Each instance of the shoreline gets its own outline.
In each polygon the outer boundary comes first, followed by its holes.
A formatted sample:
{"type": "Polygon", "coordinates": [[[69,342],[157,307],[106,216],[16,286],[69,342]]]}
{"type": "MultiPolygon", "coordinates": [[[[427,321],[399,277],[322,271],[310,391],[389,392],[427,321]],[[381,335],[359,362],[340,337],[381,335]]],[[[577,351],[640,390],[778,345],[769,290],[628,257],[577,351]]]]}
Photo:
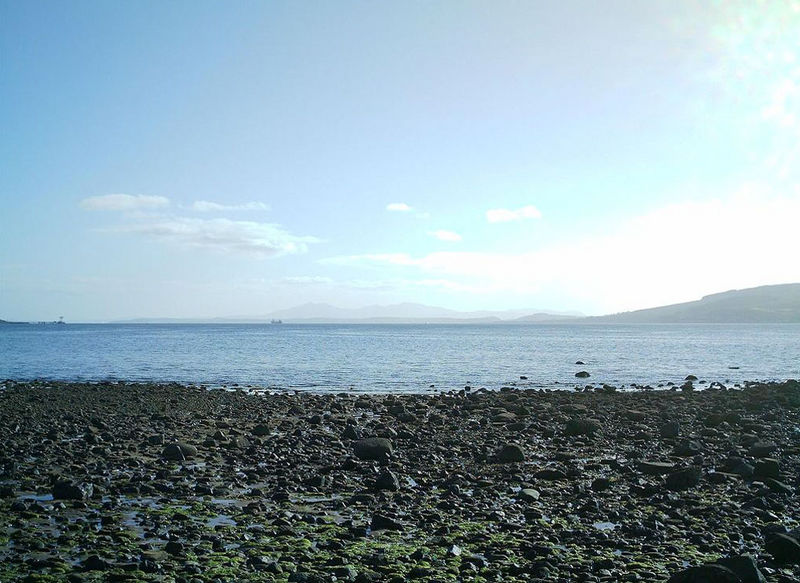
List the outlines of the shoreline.
{"type": "Polygon", "coordinates": [[[793,558],[800,530],[800,382],[747,383],[741,389],[667,390],[481,390],[426,393],[320,393],[292,390],[263,394],[234,390],[208,390],[180,384],[20,382],[4,381],[0,396],[0,425],[6,437],[0,445],[0,580],[63,581],[405,581],[665,581],[695,567],[716,575],[760,571],[768,581],[793,582],[800,576],[800,554],[793,558]],[[740,558],[712,566],[708,565],[729,556],[740,558]]]}

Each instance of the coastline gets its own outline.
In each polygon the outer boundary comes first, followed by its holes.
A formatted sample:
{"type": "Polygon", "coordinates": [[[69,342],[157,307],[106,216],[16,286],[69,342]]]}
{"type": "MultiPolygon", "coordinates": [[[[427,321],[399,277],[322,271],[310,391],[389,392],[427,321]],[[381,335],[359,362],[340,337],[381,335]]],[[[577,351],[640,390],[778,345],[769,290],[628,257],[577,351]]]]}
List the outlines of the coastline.
{"type": "Polygon", "coordinates": [[[739,390],[708,388],[702,391],[543,391],[539,390],[463,391],[429,394],[261,394],[169,384],[7,382],[0,394],[0,423],[5,435],[0,451],[0,580],[146,580],[205,581],[452,581],[664,581],[694,567],[742,574],[757,569],[770,581],[797,581],[800,568],[790,552],[800,531],[800,382],[752,383],[739,390]],[[729,556],[752,556],[712,567],[699,567],[729,556]]]}

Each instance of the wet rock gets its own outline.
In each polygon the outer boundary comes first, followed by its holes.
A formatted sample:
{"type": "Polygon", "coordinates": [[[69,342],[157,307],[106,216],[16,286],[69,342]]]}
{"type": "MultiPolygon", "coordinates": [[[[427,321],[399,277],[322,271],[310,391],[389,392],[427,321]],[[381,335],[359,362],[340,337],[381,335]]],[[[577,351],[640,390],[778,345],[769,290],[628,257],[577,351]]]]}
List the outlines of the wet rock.
{"type": "Polygon", "coordinates": [[[729,569],[737,575],[742,583],[766,583],[766,579],[759,569],[753,557],[748,555],[738,555],[720,559],[716,563],[729,569]]]}
{"type": "Polygon", "coordinates": [[[396,491],[400,490],[400,485],[397,476],[392,472],[387,470],[381,473],[375,481],[374,488],[378,491],[386,490],[387,491],[396,491]]]}
{"type": "Polygon", "coordinates": [[[668,490],[677,491],[686,490],[699,484],[702,474],[701,467],[693,466],[668,474],[665,484],[668,490]]]}
{"type": "Polygon", "coordinates": [[[260,423],[252,427],[251,434],[257,437],[261,437],[269,435],[271,433],[271,429],[267,424],[260,423]]]}
{"type": "Polygon", "coordinates": [[[749,450],[749,455],[756,458],[763,458],[768,457],[772,453],[777,450],[777,445],[773,442],[765,442],[761,441],[752,445],[749,450]]]}
{"type": "Polygon", "coordinates": [[[505,444],[499,451],[496,456],[496,461],[499,463],[506,463],[523,462],[525,458],[524,452],[520,446],[515,444],[505,444]]]}
{"type": "Polygon", "coordinates": [[[675,464],[667,462],[661,462],[643,461],[638,464],[639,471],[647,475],[655,475],[655,476],[667,474],[674,470],[675,464]]]}
{"type": "Polygon", "coordinates": [[[526,502],[533,502],[538,501],[540,497],[540,493],[538,490],[531,488],[523,488],[517,496],[519,500],[526,502]]]}
{"type": "Polygon", "coordinates": [[[756,463],[754,467],[754,476],[777,479],[779,477],[780,467],[778,460],[773,458],[763,458],[756,463]]]}
{"type": "Polygon", "coordinates": [[[183,554],[185,548],[183,543],[177,541],[171,540],[166,543],[164,549],[168,554],[176,556],[183,554]]]}
{"type": "Polygon", "coordinates": [[[383,530],[389,530],[400,531],[404,530],[403,525],[392,518],[383,514],[377,513],[372,516],[370,529],[374,531],[383,530]]]}
{"type": "Polygon", "coordinates": [[[778,533],[769,538],[765,546],[765,550],[770,553],[778,564],[800,564],[800,542],[787,534],[778,533]]]}
{"type": "Polygon", "coordinates": [[[565,434],[571,436],[587,435],[590,436],[600,431],[601,427],[599,423],[593,419],[583,418],[573,418],[568,421],[565,428],[565,434]]]}
{"type": "Polygon", "coordinates": [[[53,498],[57,500],[85,500],[91,497],[94,489],[92,483],[80,483],[70,480],[58,479],[53,486],[52,493],[53,498]]]}
{"type": "Polygon", "coordinates": [[[677,421],[669,421],[662,424],[659,428],[659,435],[664,438],[674,438],[678,436],[680,432],[681,424],[677,421]]]}
{"type": "Polygon", "coordinates": [[[353,452],[356,457],[362,460],[383,460],[394,452],[391,441],[385,438],[363,438],[354,442],[353,447],[353,452]]]}
{"type": "Polygon", "coordinates": [[[182,461],[193,458],[198,452],[196,447],[182,442],[175,442],[167,445],[162,451],[162,457],[167,460],[176,461],[182,461]]]}
{"type": "Polygon", "coordinates": [[[578,378],[586,378],[590,377],[590,373],[584,370],[585,371],[580,371],[575,373],[575,377],[578,378]]]}
{"type": "Polygon", "coordinates": [[[549,468],[545,468],[534,473],[532,478],[548,481],[562,480],[567,478],[567,475],[562,471],[558,469],[549,468]]]}
{"type": "Polygon", "coordinates": [[[97,555],[93,554],[86,557],[88,558],[81,563],[81,565],[85,571],[105,571],[111,568],[111,564],[97,555]]]}
{"type": "Polygon", "coordinates": [[[769,478],[765,480],[765,485],[773,492],[780,494],[785,494],[790,495],[794,493],[794,489],[786,484],[776,479],[769,478]]]}
{"type": "Polygon", "coordinates": [[[722,565],[711,564],[688,568],[671,576],[667,583],[741,583],[741,579],[730,569],[722,565]]]}
{"type": "Polygon", "coordinates": [[[691,440],[686,440],[677,444],[674,449],[674,455],[681,457],[690,457],[702,453],[702,447],[697,441],[691,440]]]}

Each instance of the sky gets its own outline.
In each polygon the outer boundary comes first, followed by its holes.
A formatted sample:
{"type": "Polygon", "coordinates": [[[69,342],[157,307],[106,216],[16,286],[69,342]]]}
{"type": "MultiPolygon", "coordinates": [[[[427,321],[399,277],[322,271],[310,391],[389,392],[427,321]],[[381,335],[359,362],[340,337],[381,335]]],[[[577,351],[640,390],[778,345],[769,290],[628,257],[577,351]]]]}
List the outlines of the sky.
{"type": "Polygon", "coordinates": [[[0,1],[0,319],[102,321],[139,317],[201,317],[258,315],[308,302],[326,302],[343,307],[415,302],[461,310],[552,309],[601,314],[691,300],[723,290],[800,281],[800,2],[620,1],[248,2],[0,1]]]}

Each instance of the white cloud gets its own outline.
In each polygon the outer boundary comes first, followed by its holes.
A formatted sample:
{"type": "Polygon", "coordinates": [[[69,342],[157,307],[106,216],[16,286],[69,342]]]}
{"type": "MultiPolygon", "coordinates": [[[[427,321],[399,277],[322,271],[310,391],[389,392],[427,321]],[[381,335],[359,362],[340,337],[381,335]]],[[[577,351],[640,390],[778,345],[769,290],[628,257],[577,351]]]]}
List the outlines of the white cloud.
{"type": "Polygon", "coordinates": [[[333,258],[327,262],[345,265],[380,265],[417,270],[427,278],[457,280],[488,290],[528,294],[546,291],[559,294],[568,301],[590,302],[603,312],[613,312],[691,300],[712,292],[769,284],[800,281],[800,262],[794,261],[793,254],[797,247],[795,218],[800,216],[800,188],[788,196],[774,196],[763,190],[750,188],[731,198],[670,205],[618,225],[609,225],[604,234],[584,237],[568,243],[520,253],[438,252],[418,257],[406,253],[372,254],[333,258]]]}
{"type": "Polygon", "coordinates": [[[267,211],[270,209],[269,205],[262,202],[252,202],[230,205],[222,204],[209,201],[201,200],[199,201],[195,201],[191,207],[192,210],[199,212],[212,212],[235,211],[267,211]]]}
{"type": "Polygon", "coordinates": [[[391,203],[386,206],[386,211],[397,212],[410,212],[412,209],[412,207],[405,203],[399,202],[401,203],[391,203]]]}
{"type": "Polygon", "coordinates": [[[86,198],[80,201],[80,206],[85,209],[90,210],[125,211],[136,211],[149,209],[162,208],[169,205],[169,201],[166,197],[158,196],[119,194],[107,194],[109,195],[94,196],[86,198]]]}
{"type": "Polygon", "coordinates": [[[312,285],[329,284],[334,282],[334,280],[328,277],[320,276],[288,276],[280,279],[278,283],[290,285],[312,285]]]}
{"type": "Polygon", "coordinates": [[[308,244],[320,241],[314,237],[301,237],[290,234],[279,225],[246,221],[234,221],[226,219],[203,219],[178,217],[152,219],[111,229],[111,231],[137,233],[154,239],[167,241],[191,247],[213,249],[225,252],[250,254],[265,257],[287,254],[306,252],[308,244]]]}
{"type": "Polygon", "coordinates": [[[449,242],[458,242],[462,240],[462,236],[457,233],[451,231],[445,230],[438,230],[428,233],[432,236],[439,240],[449,242]]]}
{"type": "Polygon", "coordinates": [[[534,205],[528,205],[515,210],[503,209],[491,209],[486,212],[486,217],[489,223],[494,223],[516,221],[527,219],[538,219],[542,217],[541,213],[534,205]]]}

